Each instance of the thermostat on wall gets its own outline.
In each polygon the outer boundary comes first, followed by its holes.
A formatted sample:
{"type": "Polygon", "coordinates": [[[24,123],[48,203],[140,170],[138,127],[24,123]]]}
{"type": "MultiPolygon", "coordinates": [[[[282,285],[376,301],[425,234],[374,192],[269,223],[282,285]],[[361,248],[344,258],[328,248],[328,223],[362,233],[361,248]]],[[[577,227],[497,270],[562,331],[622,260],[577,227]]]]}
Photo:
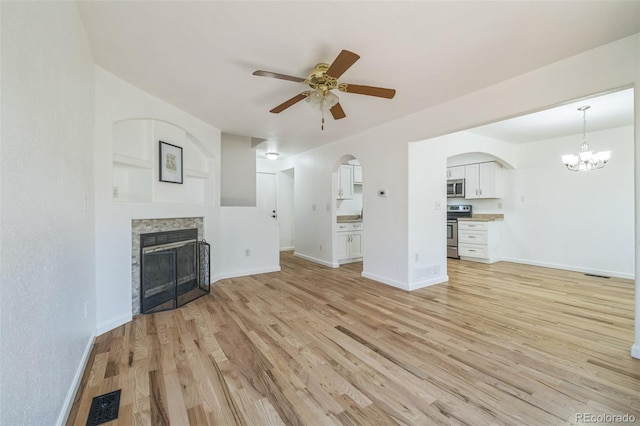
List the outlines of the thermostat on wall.
{"type": "Polygon", "coordinates": [[[381,197],[386,197],[388,193],[387,192],[386,190],[380,189],[382,190],[378,190],[378,196],[381,197]]]}

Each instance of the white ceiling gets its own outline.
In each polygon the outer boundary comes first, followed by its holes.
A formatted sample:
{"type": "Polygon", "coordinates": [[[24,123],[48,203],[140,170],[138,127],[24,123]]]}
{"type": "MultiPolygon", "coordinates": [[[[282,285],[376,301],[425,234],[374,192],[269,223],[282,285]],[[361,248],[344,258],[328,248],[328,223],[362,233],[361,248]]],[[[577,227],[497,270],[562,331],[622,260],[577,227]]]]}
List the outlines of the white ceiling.
{"type": "MultiPolygon", "coordinates": [[[[607,43],[640,32],[640,1],[520,1],[506,2],[450,1],[328,2],[166,1],[80,1],[79,6],[96,63],[116,75],[226,132],[270,140],[260,148],[280,151],[284,157],[342,138],[607,43]],[[324,131],[320,131],[320,112],[301,102],[279,114],[268,113],[270,109],[304,90],[304,84],[253,76],[252,72],[259,69],[303,77],[319,62],[331,62],[343,48],[362,56],[341,78],[340,82],[395,88],[398,94],[391,100],[339,92],[340,101],[348,117],[335,122],[329,115],[324,131]]],[[[575,113],[570,122],[575,125],[575,113]]]]}
{"type": "Polygon", "coordinates": [[[634,100],[633,89],[627,89],[569,103],[542,111],[479,127],[469,130],[472,133],[512,143],[527,143],[583,133],[583,113],[577,109],[584,106],[590,107],[586,112],[587,132],[612,128],[634,124],[634,100]]]}

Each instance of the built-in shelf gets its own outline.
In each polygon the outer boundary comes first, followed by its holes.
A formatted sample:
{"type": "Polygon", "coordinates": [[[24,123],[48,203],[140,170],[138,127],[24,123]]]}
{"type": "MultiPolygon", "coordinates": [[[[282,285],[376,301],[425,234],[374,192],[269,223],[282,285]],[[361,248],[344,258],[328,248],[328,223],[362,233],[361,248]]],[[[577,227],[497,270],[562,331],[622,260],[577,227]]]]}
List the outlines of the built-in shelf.
{"type": "Polygon", "coordinates": [[[112,201],[117,202],[169,203],[213,204],[214,198],[213,166],[211,159],[203,149],[199,140],[179,127],[164,121],[149,119],[133,119],[116,122],[113,126],[112,183],[112,201]],[[183,182],[179,185],[159,181],[159,163],[158,159],[159,141],[171,143],[182,148],[183,182]]]}
{"type": "Polygon", "coordinates": [[[195,178],[208,179],[211,177],[210,173],[208,172],[192,169],[185,169],[185,175],[189,177],[195,178]]]}
{"type": "Polygon", "coordinates": [[[152,161],[131,157],[125,155],[114,153],[113,156],[113,162],[115,165],[133,167],[145,169],[152,169],[154,165],[152,161]]]}

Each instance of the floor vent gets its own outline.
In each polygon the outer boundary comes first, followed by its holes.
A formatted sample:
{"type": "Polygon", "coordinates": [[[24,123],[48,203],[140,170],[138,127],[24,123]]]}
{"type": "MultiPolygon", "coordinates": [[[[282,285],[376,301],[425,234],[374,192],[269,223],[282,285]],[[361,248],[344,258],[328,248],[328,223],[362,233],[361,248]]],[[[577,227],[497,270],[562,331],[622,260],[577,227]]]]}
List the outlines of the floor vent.
{"type": "Polygon", "coordinates": [[[86,426],[96,426],[118,418],[121,390],[116,391],[101,395],[93,398],[87,421],[86,426]]]}
{"type": "Polygon", "coordinates": [[[586,273],[583,275],[587,276],[599,278],[610,279],[610,277],[608,276],[599,275],[595,274],[586,273]]]}

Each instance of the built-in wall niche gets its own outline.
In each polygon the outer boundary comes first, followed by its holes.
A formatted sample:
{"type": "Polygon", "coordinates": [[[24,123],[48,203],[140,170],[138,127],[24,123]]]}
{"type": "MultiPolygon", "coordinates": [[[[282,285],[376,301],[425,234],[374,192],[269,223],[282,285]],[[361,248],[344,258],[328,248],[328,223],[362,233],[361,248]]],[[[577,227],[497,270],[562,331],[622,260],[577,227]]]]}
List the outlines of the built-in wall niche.
{"type": "Polygon", "coordinates": [[[213,164],[213,153],[196,137],[178,126],[163,121],[150,119],[132,119],[113,123],[113,179],[112,200],[116,202],[175,202],[201,204],[212,204],[214,199],[213,164]],[[159,182],[159,140],[182,147],[183,161],[183,184],[159,182]]]}

